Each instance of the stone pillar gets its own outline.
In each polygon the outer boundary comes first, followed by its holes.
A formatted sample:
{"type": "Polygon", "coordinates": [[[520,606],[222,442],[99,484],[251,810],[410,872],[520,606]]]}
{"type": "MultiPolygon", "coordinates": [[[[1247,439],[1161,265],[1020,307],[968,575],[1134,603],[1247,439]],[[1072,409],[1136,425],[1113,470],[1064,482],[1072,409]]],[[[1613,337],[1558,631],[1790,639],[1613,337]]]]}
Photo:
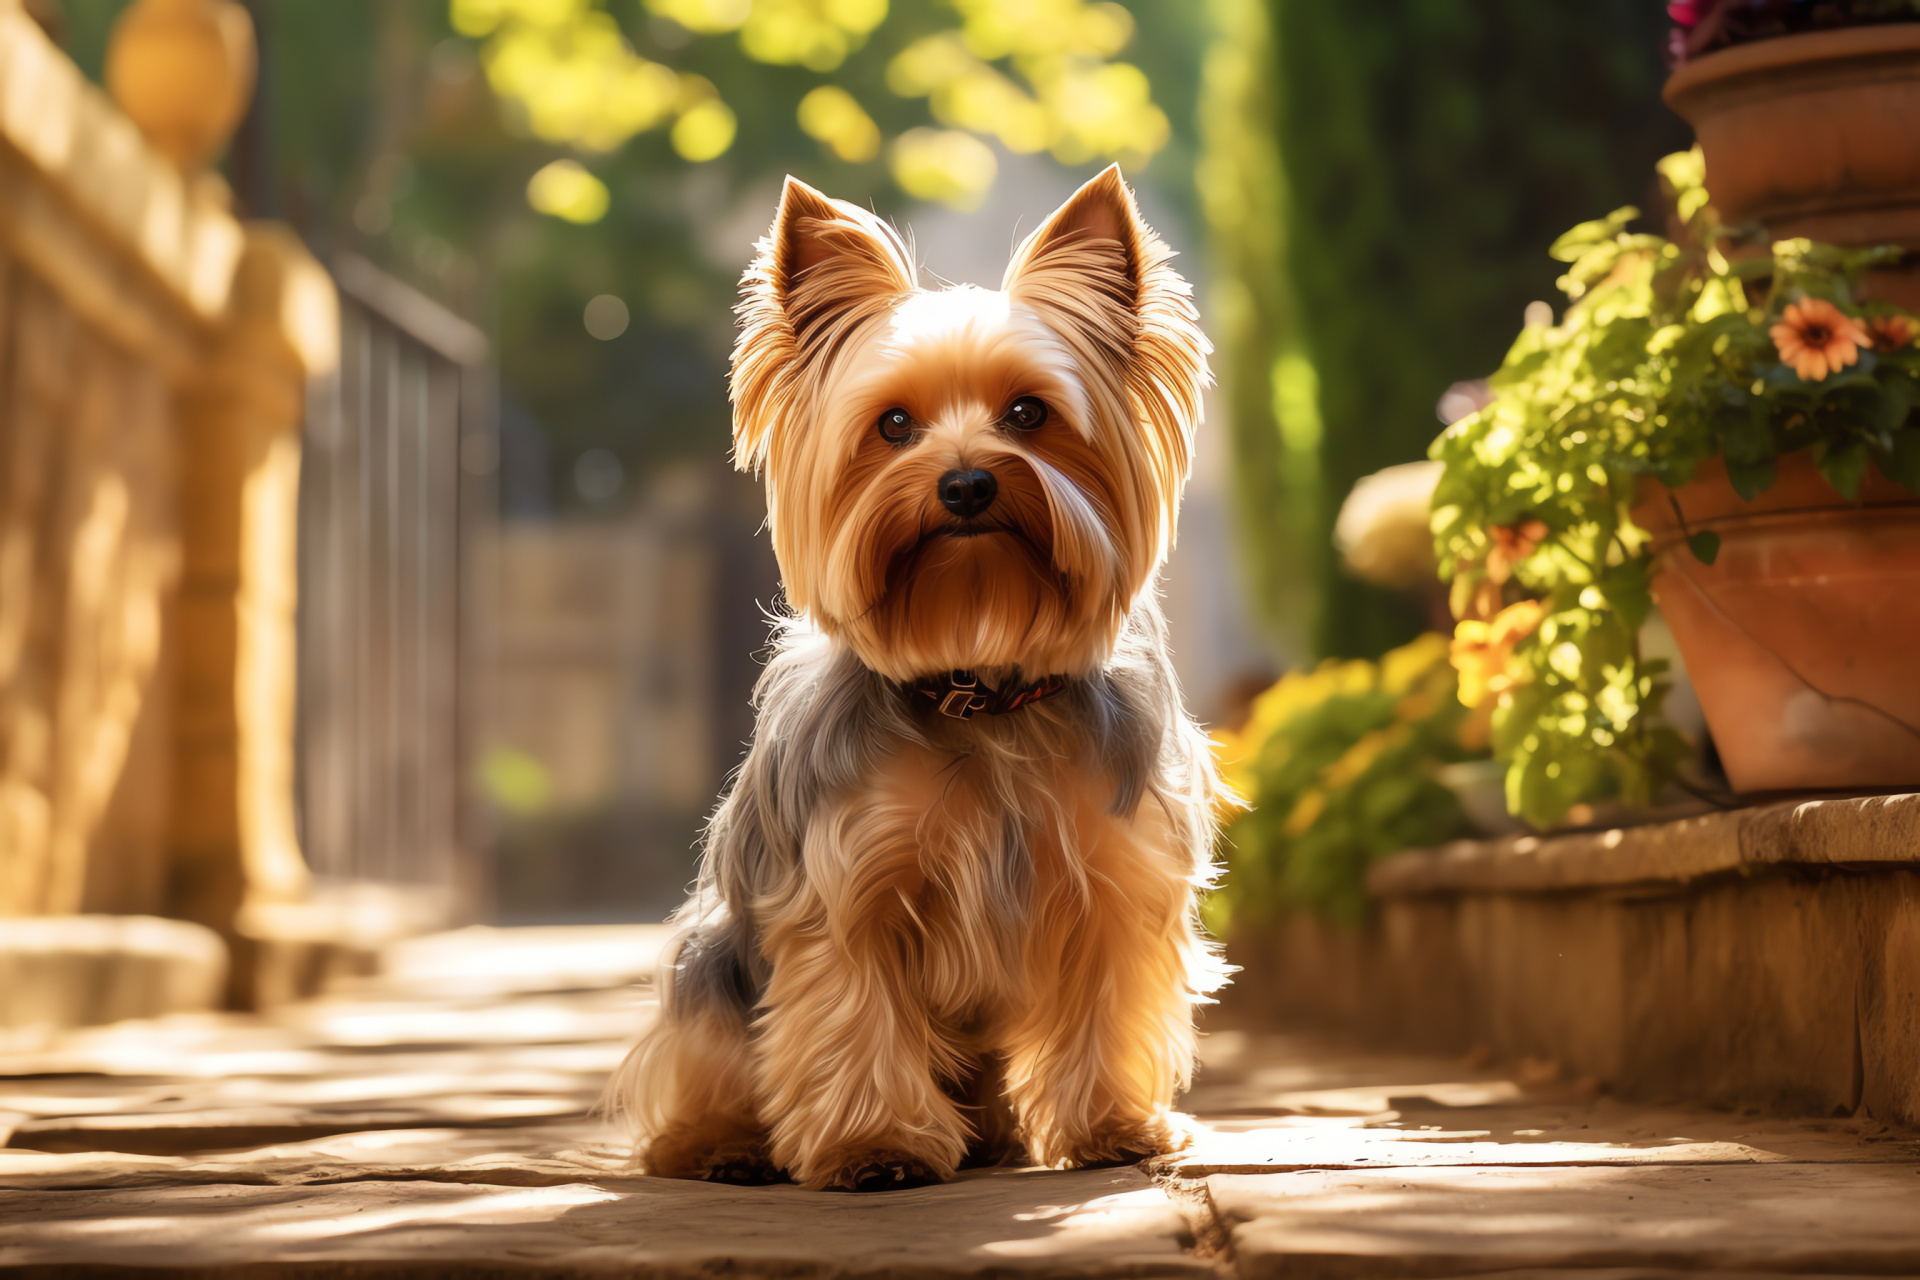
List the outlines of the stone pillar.
{"type": "Polygon", "coordinates": [[[242,907],[296,901],[307,891],[308,872],[298,846],[293,817],[296,561],[300,442],[308,378],[330,371],[337,356],[337,302],[330,279],[290,232],[271,224],[250,224],[220,341],[205,370],[178,398],[183,566],[175,613],[178,639],[173,821],[173,913],[218,928],[236,948],[233,999],[251,1000],[249,948],[233,929],[242,907]]]}
{"type": "MultiPolygon", "coordinates": [[[[293,815],[296,559],[300,442],[308,380],[331,370],[337,356],[338,316],[332,281],[288,229],[249,223],[220,322],[204,357],[180,384],[175,396],[182,568],[174,610],[175,656],[169,913],[218,929],[235,950],[228,1001],[245,1006],[255,999],[254,948],[235,927],[243,910],[300,900],[309,886],[293,815]]],[[[106,70],[112,94],[153,146],[195,184],[210,181],[202,171],[237,126],[252,91],[256,58],[248,13],[230,0],[139,0],[116,22],[106,70]]]]}

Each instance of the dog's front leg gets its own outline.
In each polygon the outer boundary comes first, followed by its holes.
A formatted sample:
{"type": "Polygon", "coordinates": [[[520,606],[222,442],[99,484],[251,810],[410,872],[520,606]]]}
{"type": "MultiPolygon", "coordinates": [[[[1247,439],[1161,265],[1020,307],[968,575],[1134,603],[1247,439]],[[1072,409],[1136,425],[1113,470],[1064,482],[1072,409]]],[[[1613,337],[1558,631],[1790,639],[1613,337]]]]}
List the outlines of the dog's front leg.
{"type": "Polygon", "coordinates": [[[1046,859],[1026,949],[1031,998],[1007,1040],[1008,1088],[1028,1150],[1041,1165],[1073,1167],[1128,1160],[1176,1149],[1188,1140],[1169,1105],[1190,1080],[1194,1048],[1192,1002],[1196,992],[1214,986],[1218,967],[1192,925],[1192,862],[1150,801],[1135,820],[1114,819],[1089,808],[1080,813],[1073,845],[1046,859]]]}
{"type": "Polygon", "coordinates": [[[760,1110],[771,1127],[773,1159],[805,1187],[887,1191],[949,1178],[966,1151],[970,1128],[935,1076],[936,1059],[951,1057],[930,1018],[918,977],[921,937],[913,903],[924,889],[914,835],[919,813],[873,800],[818,815],[806,835],[803,875],[758,912],[770,974],[753,1040],[760,1110]]]}

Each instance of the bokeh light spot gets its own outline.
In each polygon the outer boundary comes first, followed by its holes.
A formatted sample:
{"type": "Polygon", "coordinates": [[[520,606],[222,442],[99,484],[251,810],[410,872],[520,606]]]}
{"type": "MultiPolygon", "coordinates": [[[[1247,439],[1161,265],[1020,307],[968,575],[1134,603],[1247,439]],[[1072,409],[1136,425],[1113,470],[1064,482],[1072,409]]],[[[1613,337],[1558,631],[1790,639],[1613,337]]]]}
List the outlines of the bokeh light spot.
{"type": "Polygon", "coordinates": [[[748,20],[753,8],[752,0],[646,0],[649,13],[670,19],[690,31],[708,35],[737,30],[748,20]]]}
{"type": "Polygon", "coordinates": [[[594,297],[586,304],[583,314],[584,327],[591,336],[602,341],[609,341],[622,335],[629,328],[630,314],[628,306],[621,298],[610,294],[602,294],[594,297]]]}
{"type": "Polygon", "coordinates": [[[1050,151],[1059,162],[1077,166],[1100,156],[1136,166],[1163,148],[1171,136],[1170,122],[1153,100],[1147,76],[1134,65],[1106,61],[1134,37],[1132,16],[1120,5],[1079,0],[953,0],[963,17],[962,27],[916,39],[889,62],[886,82],[901,97],[927,97],[936,120],[945,125],[992,136],[1016,155],[1050,151]],[[1008,59],[1027,87],[992,63],[1008,59]]]}
{"type": "Polygon", "coordinates": [[[733,111],[717,98],[709,98],[690,107],[683,113],[672,128],[670,139],[675,151],[683,158],[696,163],[712,160],[725,153],[731,146],[737,131],[737,122],[733,111]]]}
{"type": "Polygon", "coordinates": [[[894,179],[905,192],[920,199],[940,202],[963,212],[979,207],[997,176],[997,157],[988,145],[965,131],[918,128],[899,136],[892,149],[891,164],[894,179]]]}
{"type": "Polygon", "coordinates": [[[618,494],[624,483],[624,468],[618,457],[608,449],[597,447],[583,452],[576,461],[573,470],[574,486],[581,497],[591,503],[606,502],[618,494]]]}
{"type": "Polygon", "coordinates": [[[849,163],[865,163],[879,154],[882,139],[878,126],[849,92],[837,86],[828,85],[815,88],[804,97],[798,106],[798,121],[803,131],[824,144],[840,159],[849,163]]]}
{"type": "Polygon", "coordinates": [[[596,222],[605,215],[610,203],[609,193],[604,183],[575,160],[561,159],[550,163],[534,174],[528,184],[527,197],[530,206],[538,212],[583,225],[596,222]]]}
{"type": "Polygon", "coordinates": [[[526,752],[511,747],[497,746],[483,753],[479,768],[481,787],[497,807],[505,812],[524,817],[534,816],[544,811],[551,799],[551,778],[541,762],[526,752]]]}
{"type": "Polygon", "coordinates": [[[757,61],[780,65],[799,65],[818,72],[830,71],[840,66],[849,53],[863,44],[867,35],[884,21],[888,12],[888,0],[755,0],[741,34],[742,51],[757,61]]]}

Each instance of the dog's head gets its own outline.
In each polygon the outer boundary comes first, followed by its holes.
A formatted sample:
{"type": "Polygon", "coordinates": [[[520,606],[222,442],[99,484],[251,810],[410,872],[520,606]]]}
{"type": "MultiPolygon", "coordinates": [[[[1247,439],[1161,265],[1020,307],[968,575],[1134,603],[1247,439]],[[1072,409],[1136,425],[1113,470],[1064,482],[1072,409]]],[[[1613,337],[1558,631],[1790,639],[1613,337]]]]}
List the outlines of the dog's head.
{"type": "Polygon", "coordinates": [[[788,600],[882,675],[901,681],[955,669],[1021,669],[1030,676],[1087,673],[1109,655],[1135,596],[1149,585],[1169,545],[1209,371],[1189,287],[1167,263],[1171,253],[1142,219],[1116,167],[1090,181],[1018,248],[999,292],[969,286],[921,290],[906,243],[874,215],[788,179],[776,220],[744,278],[732,377],[736,462],[766,474],[769,522],[788,600]]]}

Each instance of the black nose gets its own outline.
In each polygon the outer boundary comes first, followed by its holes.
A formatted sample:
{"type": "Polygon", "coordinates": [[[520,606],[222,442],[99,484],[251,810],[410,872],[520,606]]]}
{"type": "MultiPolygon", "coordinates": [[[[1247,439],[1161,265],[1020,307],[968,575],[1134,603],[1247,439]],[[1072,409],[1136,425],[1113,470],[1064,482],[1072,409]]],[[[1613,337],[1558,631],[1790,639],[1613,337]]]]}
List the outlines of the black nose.
{"type": "Polygon", "coordinates": [[[975,516],[989,508],[997,495],[997,481],[991,472],[975,469],[964,471],[949,471],[941,477],[938,488],[941,504],[954,515],[964,518],[975,516]]]}

